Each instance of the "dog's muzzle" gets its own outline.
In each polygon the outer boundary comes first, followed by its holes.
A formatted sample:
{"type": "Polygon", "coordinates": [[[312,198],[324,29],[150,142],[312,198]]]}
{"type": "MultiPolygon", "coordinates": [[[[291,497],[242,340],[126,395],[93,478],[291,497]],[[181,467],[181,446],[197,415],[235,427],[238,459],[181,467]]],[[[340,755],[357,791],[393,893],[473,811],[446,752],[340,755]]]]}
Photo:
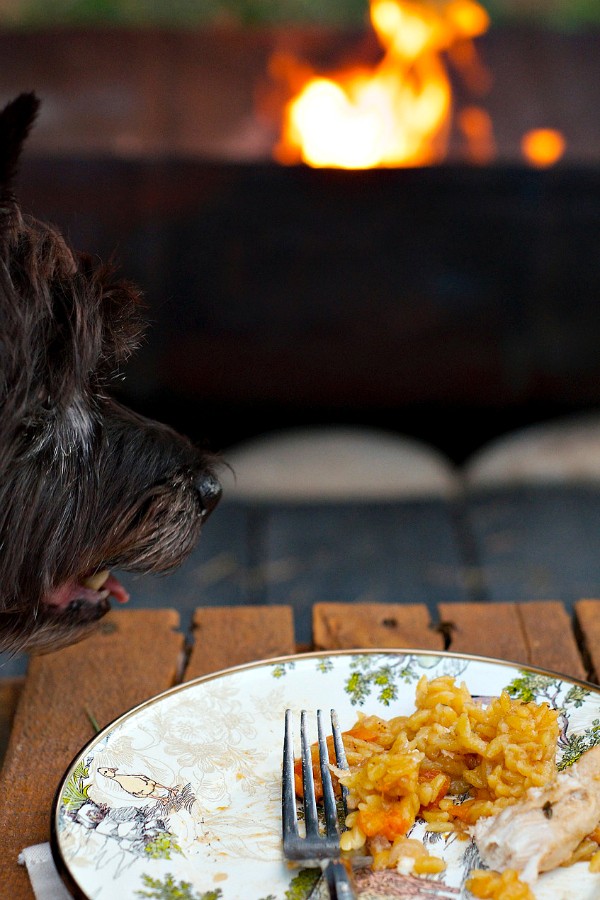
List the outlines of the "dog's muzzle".
{"type": "Polygon", "coordinates": [[[217,505],[222,495],[222,488],[220,483],[216,477],[211,474],[205,474],[196,479],[195,485],[201,504],[201,517],[205,521],[217,505]]]}

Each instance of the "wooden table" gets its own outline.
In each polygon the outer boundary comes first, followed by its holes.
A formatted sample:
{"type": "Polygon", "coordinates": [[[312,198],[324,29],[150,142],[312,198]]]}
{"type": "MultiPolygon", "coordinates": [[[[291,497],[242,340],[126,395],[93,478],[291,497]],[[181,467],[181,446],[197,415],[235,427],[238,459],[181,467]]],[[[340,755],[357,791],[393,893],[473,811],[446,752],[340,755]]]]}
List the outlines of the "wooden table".
{"type": "Polygon", "coordinates": [[[296,646],[291,606],[203,607],[194,614],[194,646],[186,647],[177,612],[171,609],[118,610],[110,613],[94,636],[75,646],[32,660],[26,679],[0,685],[1,725],[10,735],[0,779],[0,881],[4,896],[17,900],[33,898],[26,871],[16,863],[19,852],[25,847],[48,840],[50,808],[55,790],[71,759],[94,734],[94,722],[101,728],[125,711],[170,686],[235,664],[313,649],[337,649],[362,647],[444,649],[497,657],[549,669],[597,682],[595,673],[600,671],[600,600],[582,600],[575,604],[574,622],[559,601],[481,604],[473,603],[440,603],[438,623],[434,625],[424,604],[316,603],[313,610],[313,645],[296,646]]]}

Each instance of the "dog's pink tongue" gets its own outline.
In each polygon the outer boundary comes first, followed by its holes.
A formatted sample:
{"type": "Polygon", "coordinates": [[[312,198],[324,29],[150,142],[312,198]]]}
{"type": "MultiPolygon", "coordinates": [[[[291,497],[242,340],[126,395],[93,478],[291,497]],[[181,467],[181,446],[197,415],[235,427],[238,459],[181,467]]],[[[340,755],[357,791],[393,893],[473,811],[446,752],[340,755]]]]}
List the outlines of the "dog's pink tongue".
{"type": "Polygon", "coordinates": [[[104,583],[102,587],[103,590],[108,590],[110,595],[119,603],[127,603],[131,596],[117,578],[110,574],[104,583]]]}

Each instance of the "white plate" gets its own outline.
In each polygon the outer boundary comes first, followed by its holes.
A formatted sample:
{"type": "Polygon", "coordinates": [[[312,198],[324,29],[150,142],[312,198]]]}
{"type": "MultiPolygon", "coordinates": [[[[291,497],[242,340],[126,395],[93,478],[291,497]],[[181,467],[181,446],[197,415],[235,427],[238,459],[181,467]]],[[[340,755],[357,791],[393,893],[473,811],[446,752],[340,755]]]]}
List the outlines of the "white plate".
{"type": "MultiPolygon", "coordinates": [[[[564,742],[557,756],[562,757],[577,735],[580,747],[600,743],[600,689],[537,669],[524,669],[504,662],[458,654],[405,651],[362,650],[297,655],[233,668],[171,689],[125,714],[95,737],[73,761],[57,791],[52,816],[52,849],[59,871],[74,896],[101,900],[179,897],[183,900],[306,900],[327,895],[314,881],[315,872],[290,870],[283,861],[280,842],[280,786],[284,712],[290,706],[299,715],[300,709],[337,708],[342,729],[351,727],[359,709],[388,718],[413,711],[415,687],[420,676],[452,675],[466,683],[473,696],[495,697],[505,688],[564,710],[564,742]]],[[[386,886],[377,889],[376,878],[360,900],[400,897],[468,898],[463,882],[478,860],[473,843],[436,837],[431,849],[446,860],[447,870],[436,878],[402,881],[402,876],[386,872],[386,886]]],[[[535,889],[539,900],[600,898],[600,875],[592,875],[584,863],[543,876],[535,889]]],[[[423,834],[422,825],[416,824],[413,837],[423,834]]]]}

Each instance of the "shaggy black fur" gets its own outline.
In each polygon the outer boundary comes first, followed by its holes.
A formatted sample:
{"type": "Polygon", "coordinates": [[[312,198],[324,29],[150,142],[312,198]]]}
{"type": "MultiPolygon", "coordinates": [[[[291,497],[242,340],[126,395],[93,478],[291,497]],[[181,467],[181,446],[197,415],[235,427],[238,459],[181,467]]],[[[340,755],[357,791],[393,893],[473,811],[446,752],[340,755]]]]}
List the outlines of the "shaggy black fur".
{"type": "Polygon", "coordinates": [[[11,189],[21,149],[40,104],[34,94],[21,94],[0,115],[0,650],[49,649],[80,639],[109,608],[109,595],[125,600],[124,591],[114,578],[88,578],[113,567],[144,572],[166,571],[177,566],[192,549],[205,519],[218,501],[221,489],[215,473],[216,460],[164,425],[140,417],[109,398],[108,386],[139,342],[143,329],[139,314],[139,290],[116,277],[113,268],[72,252],[56,229],[23,215],[11,189]]]}

